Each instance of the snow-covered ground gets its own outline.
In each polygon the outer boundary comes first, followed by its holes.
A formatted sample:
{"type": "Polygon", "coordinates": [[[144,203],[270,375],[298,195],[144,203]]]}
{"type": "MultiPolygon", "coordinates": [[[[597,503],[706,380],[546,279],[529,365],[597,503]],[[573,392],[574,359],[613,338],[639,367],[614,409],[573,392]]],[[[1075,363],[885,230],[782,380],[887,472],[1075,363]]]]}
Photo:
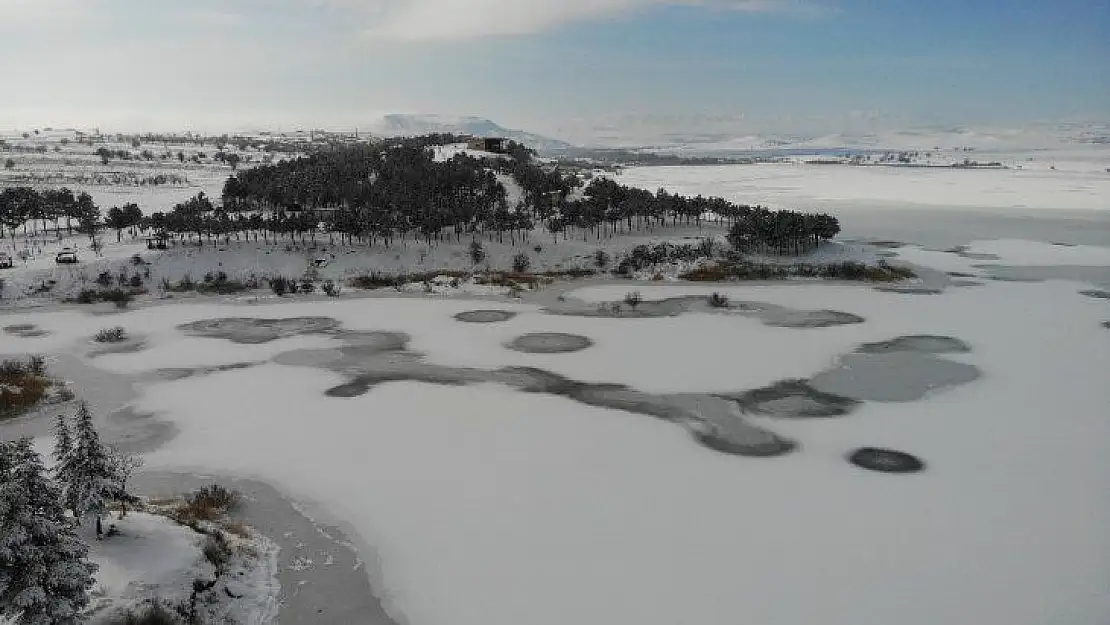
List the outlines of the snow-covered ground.
{"type": "Polygon", "coordinates": [[[106,518],[106,526],[112,527],[112,534],[103,540],[90,542],[90,559],[99,566],[89,609],[92,622],[113,622],[122,611],[138,609],[145,601],[157,597],[168,604],[189,600],[195,580],[219,580],[211,601],[200,602],[199,613],[211,622],[228,618],[230,622],[257,625],[272,622],[278,614],[277,600],[279,589],[275,580],[276,546],[265,537],[255,534],[245,537],[227,535],[232,547],[227,573],[218,578],[213,565],[201,554],[205,536],[160,515],[131,511],[124,519],[106,518]]]}
{"type": "Polygon", "coordinates": [[[1110,210],[1110,157],[1100,161],[1101,168],[1086,166],[1074,169],[1023,169],[977,170],[937,168],[864,167],[844,165],[810,165],[798,163],[685,167],[647,167],[626,169],[617,179],[623,184],[651,189],[662,188],[688,195],[718,195],[734,201],[782,208],[863,206],[893,210],[908,204],[941,207],[954,207],[1110,210]]]}

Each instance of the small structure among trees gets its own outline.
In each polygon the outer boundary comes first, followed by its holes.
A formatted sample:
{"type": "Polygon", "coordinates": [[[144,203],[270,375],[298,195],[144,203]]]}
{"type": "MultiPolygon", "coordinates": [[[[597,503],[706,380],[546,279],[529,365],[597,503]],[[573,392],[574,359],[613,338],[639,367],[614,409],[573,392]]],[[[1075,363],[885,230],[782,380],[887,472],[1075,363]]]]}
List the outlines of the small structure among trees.
{"type": "Polygon", "coordinates": [[[478,137],[470,140],[467,145],[469,149],[499,154],[506,153],[506,145],[507,139],[498,137],[478,137]]]}

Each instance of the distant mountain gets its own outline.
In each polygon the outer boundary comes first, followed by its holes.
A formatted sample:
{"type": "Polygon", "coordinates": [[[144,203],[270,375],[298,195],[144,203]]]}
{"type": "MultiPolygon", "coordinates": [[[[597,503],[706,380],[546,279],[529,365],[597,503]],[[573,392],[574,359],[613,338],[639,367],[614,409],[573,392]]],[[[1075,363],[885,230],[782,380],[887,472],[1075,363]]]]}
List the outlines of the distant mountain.
{"type": "Polygon", "coordinates": [[[412,114],[388,114],[373,123],[368,129],[371,133],[383,136],[414,136],[432,133],[446,133],[471,135],[479,137],[502,137],[510,139],[543,153],[563,152],[573,148],[572,144],[556,139],[520,130],[508,129],[488,119],[470,116],[455,116],[412,114]]]}

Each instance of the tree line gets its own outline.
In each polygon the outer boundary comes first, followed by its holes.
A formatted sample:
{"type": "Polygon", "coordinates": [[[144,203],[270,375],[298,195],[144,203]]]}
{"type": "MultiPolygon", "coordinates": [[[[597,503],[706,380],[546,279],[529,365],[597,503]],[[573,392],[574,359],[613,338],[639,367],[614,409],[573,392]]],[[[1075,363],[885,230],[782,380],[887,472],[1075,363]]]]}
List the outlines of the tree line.
{"type": "Polygon", "coordinates": [[[87,192],[75,194],[67,188],[45,190],[41,192],[32,187],[18,186],[3,189],[0,193],[0,238],[5,236],[14,237],[16,230],[22,228],[24,234],[38,234],[40,227],[43,232],[47,231],[47,222],[53,222],[55,231],[61,233],[60,221],[65,218],[65,228],[71,235],[76,225],[79,232],[93,232],[100,225],[101,213],[99,208],[87,192]]]}
{"type": "MultiPolygon", "coordinates": [[[[490,233],[502,241],[507,235],[514,243],[539,226],[557,239],[559,234],[604,237],[622,232],[676,225],[680,222],[700,224],[708,217],[731,228],[731,239],[741,250],[784,253],[805,251],[839,233],[839,222],[832,215],[770,209],[734,203],[719,197],[691,197],[624,186],[609,178],[596,178],[582,189],[582,180],[536,160],[529,149],[510,141],[504,157],[462,155],[436,160],[432,146],[466,139],[447,134],[366,145],[344,146],[277,164],[253,168],[229,178],[223,190],[223,206],[211,214],[210,227],[223,232],[245,225],[251,230],[267,230],[275,234],[302,235],[321,223],[347,241],[384,242],[416,232],[429,242],[446,237],[490,233]],[[511,177],[521,189],[521,197],[511,205],[502,178],[511,177]],[[265,213],[268,217],[239,220],[229,215],[247,212],[265,213]]],[[[201,220],[195,212],[185,211],[195,225],[201,220]]]]}
{"type": "MultiPolygon", "coordinates": [[[[685,196],[660,189],[654,193],[599,176],[586,184],[574,174],[536,159],[534,153],[518,143],[508,141],[505,155],[458,154],[448,159],[436,157],[435,146],[466,141],[467,137],[443,134],[362,144],[336,146],[294,159],[242,170],[227,179],[218,202],[201,193],[164,213],[158,212],[145,216],[133,205],[111,210],[103,224],[117,231],[117,241],[126,228],[151,229],[167,237],[206,239],[316,238],[321,229],[346,244],[388,244],[413,236],[431,242],[487,235],[500,241],[523,242],[539,227],[557,241],[559,236],[603,239],[621,233],[686,224],[702,225],[707,219],[729,228],[729,240],[740,251],[779,254],[804,252],[835,236],[841,228],[835,216],[738,204],[719,197],[685,196]],[[511,178],[521,191],[511,200],[505,183],[511,178]]],[[[66,189],[40,193],[30,188],[13,188],[0,195],[0,221],[10,232],[36,218],[44,222],[66,216],[68,228],[74,218],[87,230],[100,226],[100,213],[86,193],[75,197],[66,189]]]]}

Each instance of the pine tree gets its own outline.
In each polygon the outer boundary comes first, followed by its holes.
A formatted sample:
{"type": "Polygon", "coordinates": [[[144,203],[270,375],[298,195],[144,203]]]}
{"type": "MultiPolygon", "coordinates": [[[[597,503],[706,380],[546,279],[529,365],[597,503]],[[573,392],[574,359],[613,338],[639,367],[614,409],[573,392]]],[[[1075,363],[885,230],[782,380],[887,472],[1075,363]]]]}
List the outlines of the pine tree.
{"type": "Polygon", "coordinates": [[[72,481],[70,477],[66,475],[67,461],[72,452],[73,447],[72,438],[67,418],[64,414],[58,414],[54,430],[54,448],[52,456],[55,461],[53,472],[54,478],[60,487],[63,505],[65,509],[72,510],[76,507],[69,485],[72,481]]]}
{"type": "Polygon", "coordinates": [[[88,591],[94,583],[93,575],[98,567],[88,561],[88,546],[80,541],[65,514],[58,489],[47,477],[40,457],[32,448],[31,439],[25,438],[17,442],[0,442],[0,616],[13,617],[22,625],[75,625],[81,621],[78,614],[88,603],[88,591]]]}
{"type": "Polygon", "coordinates": [[[107,510],[108,503],[120,490],[114,473],[112,461],[108,452],[101,442],[93,424],[91,414],[86,403],[81,401],[74,419],[73,440],[72,450],[58,468],[58,474],[66,480],[64,487],[65,499],[78,519],[92,513],[96,520],[96,530],[98,539],[103,535],[101,517],[107,510]]]}

